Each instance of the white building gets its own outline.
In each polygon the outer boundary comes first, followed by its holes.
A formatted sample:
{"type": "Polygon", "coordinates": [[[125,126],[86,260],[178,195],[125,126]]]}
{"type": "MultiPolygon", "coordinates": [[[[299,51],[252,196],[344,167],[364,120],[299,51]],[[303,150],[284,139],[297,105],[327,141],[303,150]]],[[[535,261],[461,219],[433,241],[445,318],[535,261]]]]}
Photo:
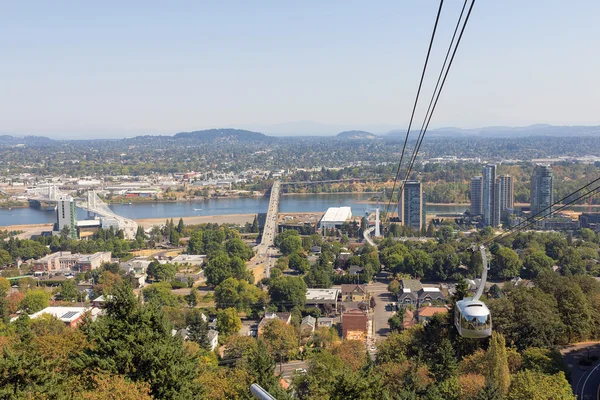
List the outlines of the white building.
{"type": "Polygon", "coordinates": [[[335,229],[341,227],[345,222],[349,221],[352,217],[351,207],[330,207],[326,212],[322,218],[320,222],[320,229],[335,229]]]}
{"type": "Polygon", "coordinates": [[[182,254],[175,257],[171,260],[171,263],[176,264],[195,266],[201,266],[204,262],[206,258],[206,255],[196,255],[182,254]]]}

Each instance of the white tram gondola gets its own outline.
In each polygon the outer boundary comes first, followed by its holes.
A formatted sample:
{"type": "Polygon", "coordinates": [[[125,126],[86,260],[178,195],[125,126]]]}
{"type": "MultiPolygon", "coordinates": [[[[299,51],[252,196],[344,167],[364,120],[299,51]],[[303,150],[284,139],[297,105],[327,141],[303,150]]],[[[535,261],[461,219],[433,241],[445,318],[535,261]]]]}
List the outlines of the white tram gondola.
{"type": "Polygon", "coordinates": [[[460,335],[466,338],[483,338],[491,336],[492,330],[492,321],[491,314],[485,303],[479,300],[485,286],[487,277],[488,265],[484,245],[479,247],[482,257],[482,278],[474,298],[466,298],[457,302],[455,306],[454,321],[456,327],[460,335]]]}

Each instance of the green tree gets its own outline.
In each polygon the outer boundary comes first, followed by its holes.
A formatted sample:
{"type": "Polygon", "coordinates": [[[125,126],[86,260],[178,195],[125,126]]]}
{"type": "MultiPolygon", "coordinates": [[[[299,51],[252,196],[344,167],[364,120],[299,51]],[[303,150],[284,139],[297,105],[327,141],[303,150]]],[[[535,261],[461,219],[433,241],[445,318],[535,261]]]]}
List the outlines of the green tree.
{"type": "Polygon", "coordinates": [[[554,260],[546,255],[544,251],[536,251],[524,257],[523,263],[523,267],[525,271],[525,278],[534,278],[542,271],[546,271],[551,269],[554,264],[554,260]]]}
{"type": "Polygon", "coordinates": [[[388,323],[392,332],[400,332],[403,330],[403,326],[405,313],[405,309],[404,307],[400,307],[399,309],[392,317],[388,319],[388,323]]]}
{"type": "Polygon", "coordinates": [[[89,342],[95,344],[86,348],[83,354],[79,355],[74,361],[75,368],[80,371],[101,370],[120,375],[134,382],[143,381],[149,383],[152,395],[156,398],[169,399],[194,399],[199,395],[195,380],[197,372],[197,360],[185,350],[182,339],[171,334],[172,326],[161,311],[154,304],[142,305],[134,296],[131,287],[126,283],[120,283],[114,287],[105,307],[106,316],[85,324],[84,329],[89,342]]]}
{"type": "Polygon", "coordinates": [[[395,295],[397,295],[400,291],[401,290],[399,281],[394,279],[395,280],[390,281],[387,288],[389,292],[395,295]]]}
{"type": "Polygon", "coordinates": [[[578,252],[573,247],[568,247],[563,251],[561,256],[558,261],[558,265],[561,267],[561,271],[563,275],[569,276],[574,275],[582,275],[586,273],[586,268],[585,263],[578,252]]]}
{"type": "Polygon", "coordinates": [[[145,301],[160,306],[178,306],[178,297],[172,291],[172,286],[167,282],[158,282],[150,285],[141,290],[145,301]]]}
{"type": "Polygon", "coordinates": [[[10,254],[10,253],[5,250],[0,248],[0,266],[4,266],[9,264],[12,263],[12,258],[10,254]]]}
{"type": "Polygon", "coordinates": [[[29,290],[25,295],[19,306],[20,309],[30,314],[40,311],[45,308],[49,306],[50,294],[42,289],[35,289],[33,290],[29,290]]]}
{"type": "Polygon", "coordinates": [[[289,267],[290,268],[301,273],[306,273],[309,269],[310,271],[310,265],[306,257],[302,257],[301,255],[296,252],[294,252],[289,255],[289,259],[288,263],[289,267]]]}
{"type": "Polygon", "coordinates": [[[270,353],[276,358],[283,357],[289,357],[295,354],[298,348],[298,340],[293,326],[286,323],[276,318],[267,322],[263,329],[261,338],[263,339],[270,353]]]}
{"type": "Polygon", "coordinates": [[[547,375],[537,371],[525,370],[516,373],[512,380],[509,392],[507,398],[509,400],[528,400],[532,399],[541,400],[576,400],[576,398],[572,393],[571,387],[565,377],[564,373],[560,372],[554,375],[547,375]]]}
{"type": "Polygon", "coordinates": [[[226,338],[227,337],[238,332],[242,328],[242,323],[240,317],[239,317],[235,308],[227,308],[225,309],[218,310],[217,315],[217,329],[220,335],[226,338]]]}
{"type": "Polygon", "coordinates": [[[245,261],[249,260],[252,256],[253,252],[251,248],[239,238],[235,238],[228,241],[226,245],[227,252],[230,257],[238,257],[245,261]]]}
{"type": "Polygon", "coordinates": [[[78,290],[74,280],[70,279],[62,282],[61,287],[60,295],[62,300],[67,301],[78,301],[78,290]]]}
{"type": "Polygon", "coordinates": [[[487,381],[496,385],[501,393],[507,395],[510,383],[510,374],[504,336],[496,332],[492,332],[492,336],[490,340],[490,344],[487,351],[486,358],[487,370],[485,375],[487,381]]]}
{"type": "Polygon", "coordinates": [[[306,300],[306,291],[307,287],[303,279],[298,277],[282,276],[271,280],[269,288],[269,294],[271,298],[271,303],[278,306],[281,310],[286,309],[290,309],[294,307],[303,307],[306,300]]]}
{"type": "Polygon", "coordinates": [[[492,267],[492,273],[497,276],[504,278],[511,278],[519,276],[519,274],[521,267],[521,262],[517,253],[511,249],[506,247],[501,247],[495,255],[493,260],[492,267]]]}
{"type": "Polygon", "coordinates": [[[283,255],[288,255],[292,253],[300,251],[302,248],[302,238],[298,235],[291,235],[293,236],[288,236],[284,238],[281,242],[280,247],[279,245],[281,251],[283,255]]]}
{"type": "Polygon", "coordinates": [[[232,278],[228,278],[215,288],[215,299],[217,308],[227,308],[234,307],[240,311],[261,310],[268,302],[266,293],[257,287],[245,281],[232,278]]]}
{"type": "Polygon", "coordinates": [[[258,219],[256,215],[255,214],[250,230],[251,233],[259,233],[259,228],[258,219]]]}
{"type": "Polygon", "coordinates": [[[178,223],[177,230],[177,231],[180,235],[183,234],[184,227],[184,223],[182,218],[180,218],[178,223]]]}
{"type": "Polygon", "coordinates": [[[202,230],[197,230],[192,233],[188,242],[188,253],[191,254],[203,254],[204,247],[203,238],[203,234],[202,230]]]}
{"type": "Polygon", "coordinates": [[[207,351],[211,351],[210,344],[208,338],[208,323],[204,320],[202,312],[198,310],[191,310],[191,312],[187,314],[186,318],[186,322],[188,335],[188,339],[199,344],[201,348],[207,351]]]}
{"type": "Polygon", "coordinates": [[[169,282],[174,279],[177,269],[175,265],[167,263],[163,264],[159,263],[158,261],[154,260],[149,265],[147,269],[148,275],[152,277],[155,281],[162,282],[169,282]]]}

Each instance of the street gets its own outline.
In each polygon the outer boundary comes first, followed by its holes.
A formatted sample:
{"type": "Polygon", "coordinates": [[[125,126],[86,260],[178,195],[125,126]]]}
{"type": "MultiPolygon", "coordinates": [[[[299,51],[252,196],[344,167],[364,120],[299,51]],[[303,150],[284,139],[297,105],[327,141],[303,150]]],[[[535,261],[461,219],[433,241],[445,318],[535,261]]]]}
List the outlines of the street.
{"type": "Polygon", "coordinates": [[[279,376],[281,372],[281,377],[286,378],[292,377],[297,370],[307,370],[308,368],[306,361],[295,360],[297,361],[292,361],[284,363],[280,366],[278,362],[275,369],[275,374],[279,376]]]}
{"type": "Polygon", "coordinates": [[[562,351],[563,359],[567,365],[571,373],[571,383],[573,392],[579,400],[583,400],[600,399],[599,393],[600,387],[600,361],[595,361],[591,366],[583,366],[579,364],[579,361],[588,357],[596,356],[600,356],[600,343],[596,342],[584,343],[570,346],[562,351]]]}
{"type": "Polygon", "coordinates": [[[371,316],[373,323],[373,330],[376,343],[380,341],[391,332],[388,325],[388,319],[394,315],[394,311],[386,311],[386,305],[393,302],[392,294],[387,291],[388,279],[388,273],[381,273],[377,275],[377,281],[368,285],[367,289],[371,295],[375,297],[376,306],[371,316]]]}

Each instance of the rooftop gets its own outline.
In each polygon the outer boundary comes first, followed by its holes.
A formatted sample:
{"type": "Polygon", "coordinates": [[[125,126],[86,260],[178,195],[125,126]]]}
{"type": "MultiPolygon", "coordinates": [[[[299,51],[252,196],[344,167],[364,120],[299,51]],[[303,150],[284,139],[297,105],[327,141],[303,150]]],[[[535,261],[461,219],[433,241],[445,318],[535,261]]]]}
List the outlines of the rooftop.
{"type": "Polygon", "coordinates": [[[65,323],[69,323],[79,318],[82,314],[86,312],[91,309],[84,307],[65,307],[55,306],[53,307],[48,307],[42,310],[31,315],[30,316],[31,320],[37,318],[44,314],[48,314],[52,315],[60,320],[65,323]]]}
{"type": "Polygon", "coordinates": [[[339,289],[324,289],[308,288],[306,294],[306,300],[331,300],[333,301],[337,299],[339,295],[339,289]]]}
{"type": "Polygon", "coordinates": [[[418,310],[418,314],[420,318],[423,317],[431,317],[436,314],[441,313],[447,313],[448,311],[449,310],[445,307],[441,307],[427,306],[418,310]]]}
{"type": "Polygon", "coordinates": [[[343,222],[351,218],[352,216],[351,207],[330,207],[323,216],[321,220],[322,223],[343,222]]]}

